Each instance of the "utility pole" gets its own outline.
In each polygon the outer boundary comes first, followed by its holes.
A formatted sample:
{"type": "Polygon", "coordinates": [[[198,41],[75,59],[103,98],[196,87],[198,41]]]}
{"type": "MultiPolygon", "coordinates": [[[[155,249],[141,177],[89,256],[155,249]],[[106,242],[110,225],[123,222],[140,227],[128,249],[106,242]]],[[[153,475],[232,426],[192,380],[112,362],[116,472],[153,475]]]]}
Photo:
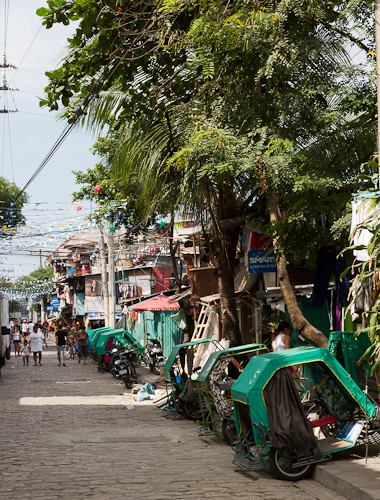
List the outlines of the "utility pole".
{"type": "Polygon", "coordinates": [[[115,247],[114,232],[110,230],[108,237],[108,248],[109,252],[108,263],[108,268],[109,294],[109,322],[108,326],[115,329],[115,247]]]}
{"type": "MultiPolygon", "coordinates": [[[[377,87],[377,132],[377,154],[380,154],[380,0],[375,0],[375,29],[376,51],[376,65],[377,87]]],[[[380,174],[380,165],[379,167],[379,176],[380,174]]]]}
{"type": "MultiPolygon", "coordinates": [[[[43,297],[41,297],[40,304],[40,313],[41,319],[40,323],[42,324],[44,321],[44,301],[43,297]]],[[[40,248],[39,253],[40,265],[40,269],[42,269],[43,268],[42,263],[42,251],[40,248]]]]}
{"type": "Polygon", "coordinates": [[[101,273],[102,289],[104,306],[105,326],[109,326],[109,294],[108,289],[107,270],[106,255],[104,238],[103,227],[98,223],[98,229],[100,234],[99,241],[99,245],[101,265],[101,273]]]}

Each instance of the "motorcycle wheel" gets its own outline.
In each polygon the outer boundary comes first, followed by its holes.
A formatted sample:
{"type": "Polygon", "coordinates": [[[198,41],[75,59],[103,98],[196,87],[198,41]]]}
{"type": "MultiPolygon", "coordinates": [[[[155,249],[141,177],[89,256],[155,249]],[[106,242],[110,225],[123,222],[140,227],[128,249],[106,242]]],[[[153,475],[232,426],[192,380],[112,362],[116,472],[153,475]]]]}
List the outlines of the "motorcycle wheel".
{"type": "Polygon", "coordinates": [[[131,376],[132,375],[128,374],[123,378],[125,385],[125,386],[127,389],[131,389],[132,388],[132,384],[131,379],[130,381],[131,376]]]}
{"type": "Polygon", "coordinates": [[[234,419],[230,418],[224,418],[222,422],[222,433],[224,441],[231,446],[231,447],[234,451],[236,447],[236,443],[238,438],[237,431],[234,419]]]}
{"type": "Polygon", "coordinates": [[[113,362],[111,361],[109,364],[109,370],[113,377],[116,377],[118,372],[118,371],[115,366],[113,362]]]}
{"type": "Polygon", "coordinates": [[[130,366],[130,368],[131,378],[135,380],[137,380],[137,373],[134,365],[131,361],[130,366]]]}
{"type": "Polygon", "coordinates": [[[314,470],[316,464],[309,464],[299,467],[294,467],[294,465],[297,461],[297,453],[291,450],[278,450],[270,449],[269,454],[269,459],[272,472],[276,478],[291,481],[298,481],[310,477],[314,470]]]}
{"type": "Polygon", "coordinates": [[[152,360],[152,364],[151,362],[149,366],[151,373],[152,373],[156,375],[160,375],[160,372],[158,368],[157,367],[157,360],[152,360]]]}

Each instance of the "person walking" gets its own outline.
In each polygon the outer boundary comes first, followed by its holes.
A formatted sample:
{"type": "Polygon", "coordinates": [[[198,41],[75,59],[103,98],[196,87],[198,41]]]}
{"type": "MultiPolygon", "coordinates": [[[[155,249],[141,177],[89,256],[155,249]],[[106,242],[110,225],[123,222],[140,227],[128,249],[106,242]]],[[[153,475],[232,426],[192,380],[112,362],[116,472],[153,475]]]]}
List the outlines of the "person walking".
{"type": "Polygon", "coordinates": [[[13,340],[15,351],[15,357],[17,356],[21,356],[21,350],[20,352],[21,345],[20,332],[20,328],[17,322],[16,322],[13,327],[12,330],[13,336],[13,340]]]}
{"type": "Polygon", "coordinates": [[[27,339],[29,334],[28,325],[28,324],[26,319],[24,319],[21,327],[21,331],[23,339],[27,339]]]}
{"type": "Polygon", "coordinates": [[[88,344],[89,336],[84,327],[83,325],[78,333],[77,332],[76,338],[78,342],[78,354],[79,356],[78,363],[80,363],[83,354],[84,360],[83,364],[86,364],[86,360],[88,355],[88,344]]]}
{"type": "Polygon", "coordinates": [[[29,345],[27,340],[24,340],[24,344],[21,350],[23,358],[23,365],[25,365],[29,366],[29,360],[30,350],[29,345]]]}
{"type": "Polygon", "coordinates": [[[35,326],[34,325],[33,332],[29,337],[29,346],[33,354],[34,362],[34,366],[37,366],[37,355],[38,353],[39,360],[39,364],[42,365],[42,341],[44,341],[47,348],[48,348],[47,342],[42,333],[37,330],[39,329],[35,326]]]}
{"type": "Polygon", "coordinates": [[[68,332],[67,331],[62,329],[62,325],[63,324],[59,323],[55,334],[58,359],[58,366],[61,366],[61,357],[62,355],[63,366],[66,366],[65,362],[66,360],[66,342],[68,334],[68,332]]]}
{"type": "Polygon", "coordinates": [[[28,325],[28,332],[30,336],[33,333],[34,329],[34,325],[32,321],[33,320],[29,320],[28,325]]]}

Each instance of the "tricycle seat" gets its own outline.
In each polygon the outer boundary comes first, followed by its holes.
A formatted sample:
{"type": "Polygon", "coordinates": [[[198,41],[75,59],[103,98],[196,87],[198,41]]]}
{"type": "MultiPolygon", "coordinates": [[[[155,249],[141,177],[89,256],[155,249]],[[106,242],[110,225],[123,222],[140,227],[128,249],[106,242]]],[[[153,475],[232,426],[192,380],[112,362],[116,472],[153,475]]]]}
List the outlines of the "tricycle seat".
{"type": "Polygon", "coordinates": [[[231,390],[232,387],[236,381],[237,380],[231,379],[227,380],[221,381],[216,382],[216,384],[220,390],[224,390],[228,391],[231,390]]]}
{"type": "Polygon", "coordinates": [[[333,416],[328,416],[317,420],[311,421],[312,427],[315,428],[334,423],[337,421],[337,418],[333,416]]]}

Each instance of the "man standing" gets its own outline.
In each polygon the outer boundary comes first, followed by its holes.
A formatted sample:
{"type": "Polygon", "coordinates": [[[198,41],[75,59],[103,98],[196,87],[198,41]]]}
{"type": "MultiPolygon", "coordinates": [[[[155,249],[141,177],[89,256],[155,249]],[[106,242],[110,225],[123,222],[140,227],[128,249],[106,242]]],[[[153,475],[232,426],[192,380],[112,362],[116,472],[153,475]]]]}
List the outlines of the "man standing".
{"type": "Polygon", "coordinates": [[[68,333],[67,331],[62,329],[62,325],[63,324],[59,323],[55,334],[57,351],[59,364],[57,365],[61,367],[61,355],[63,359],[63,366],[66,366],[65,362],[66,358],[66,341],[68,333]]]}
{"type": "Polygon", "coordinates": [[[78,363],[80,363],[83,354],[84,360],[83,364],[86,364],[86,360],[88,355],[88,344],[89,336],[85,329],[83,325],[82,327],[76,336],[77,342],[78,340],[79,358],[78,363]]]}
{"type": "Polygon", "coordinates": [[[38,352],[39,360],[39,364],[42,365],[41,358],[42,360],[42,341],[44,341],[47,348],[48,346],[46,340],[43,335],[42,332],[38,331],[38,328],[34,325],[33,332],[29,337],[29,346],[33,354],[34,360],[34,366],[37,366],[37,354],[38,352]]]}

